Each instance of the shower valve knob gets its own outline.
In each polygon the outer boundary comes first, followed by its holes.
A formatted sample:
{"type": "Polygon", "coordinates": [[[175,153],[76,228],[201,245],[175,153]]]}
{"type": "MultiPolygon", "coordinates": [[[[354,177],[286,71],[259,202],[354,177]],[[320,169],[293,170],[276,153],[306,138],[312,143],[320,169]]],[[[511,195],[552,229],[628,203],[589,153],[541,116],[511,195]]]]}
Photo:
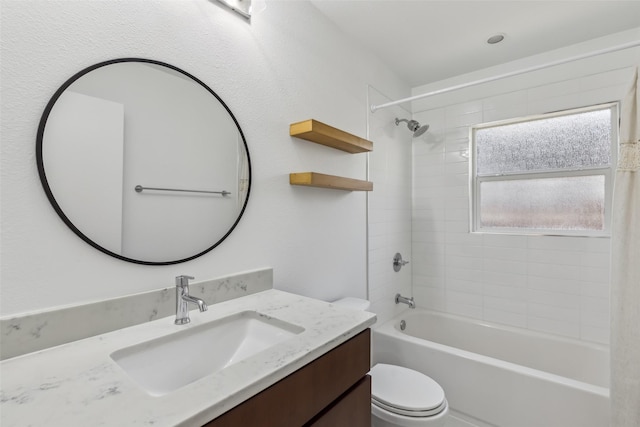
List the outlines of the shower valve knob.
{"type": "Polygon", "coordinates": [[[409,263],[409,261],[406,261],[402,259],[402,255],[400,253],[396,253],[393,259],[393,268],[395,272],[399,272],[402,267],[403,266],[409,263]]]}

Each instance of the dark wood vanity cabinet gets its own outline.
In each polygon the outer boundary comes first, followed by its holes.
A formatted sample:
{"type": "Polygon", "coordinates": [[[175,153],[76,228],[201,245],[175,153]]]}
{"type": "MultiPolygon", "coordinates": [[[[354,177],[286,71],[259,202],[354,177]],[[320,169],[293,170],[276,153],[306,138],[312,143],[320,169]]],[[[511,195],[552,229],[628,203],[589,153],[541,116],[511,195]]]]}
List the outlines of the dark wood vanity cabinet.
{"type": "Polygon", "coordinates": [[[370,368],[370,330],[368,329],[303,367],[280,381],[206,424],[207,427],[371,427],[371,380],[367,373],[370,368]]]}

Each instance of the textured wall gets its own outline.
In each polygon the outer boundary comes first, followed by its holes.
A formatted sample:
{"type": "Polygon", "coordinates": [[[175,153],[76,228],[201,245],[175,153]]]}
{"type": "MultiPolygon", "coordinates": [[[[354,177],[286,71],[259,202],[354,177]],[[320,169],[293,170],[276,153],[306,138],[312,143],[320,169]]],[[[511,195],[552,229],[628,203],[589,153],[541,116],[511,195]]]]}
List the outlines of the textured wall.
{"type": "Polygon", "coordinates": [[[408,95],[408,89],[386,66],[359,49],[307,2],[271,1],[250,23],[209,0],[161,1],[84,1],[2,1],[2,29],[2,183],[2,315],[113,297],[170,286],[177,274],[191,274],[200,280],[263,267],[274,267],[274,287],[324,299],[366,295],[366,198],[364,194],[289,186],[288,172],[310,170],[362,179],[366,177],[366,154],[352,155],[288,137],[288,123],[312,117],[363,137],[367,130],[367,84],[394,98],[408,95]],[[188,263],[162,267],[138,266],[109,257],[85,244],[62,223],[49,204],[38,180],[35,157],[35,137],[40,116],[50,96],[69,76],[90,64],[118,57],[143,57],[170,63],[200,78],[223,98],[238,119],[247,139],[253,167],[253,183],[247,211],[235,231],[223,244],[206,255],[188,263]]]}

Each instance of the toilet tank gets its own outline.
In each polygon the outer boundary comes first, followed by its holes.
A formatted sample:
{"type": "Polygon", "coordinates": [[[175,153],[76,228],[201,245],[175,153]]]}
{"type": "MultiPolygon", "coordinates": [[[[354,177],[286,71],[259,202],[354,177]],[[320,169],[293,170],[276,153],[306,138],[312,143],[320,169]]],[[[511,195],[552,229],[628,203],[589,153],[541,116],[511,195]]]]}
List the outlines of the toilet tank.
{"type": "Polygon", "coordinates": [[[353,309],[358,310],[365,311],[370,308],[370,302],[364,299],[357,298],[353,297],[346,297],[337,300],[333,302],[333,304],[353,309]]]}

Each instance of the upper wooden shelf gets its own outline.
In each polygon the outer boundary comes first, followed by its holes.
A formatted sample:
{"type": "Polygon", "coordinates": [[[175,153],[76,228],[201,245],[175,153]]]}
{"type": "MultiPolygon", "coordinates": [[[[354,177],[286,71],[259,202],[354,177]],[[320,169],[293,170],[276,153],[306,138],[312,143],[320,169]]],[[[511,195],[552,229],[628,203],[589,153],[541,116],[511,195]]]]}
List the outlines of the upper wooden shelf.
{"type": "Polygon", "coordinates": [[[372,151],[374,144],[370,141],[351,134],[312,119],[300,122],[294,123],[290,125],[290,135],[313,142],[351,153],[359,153],[372,151]]]}

